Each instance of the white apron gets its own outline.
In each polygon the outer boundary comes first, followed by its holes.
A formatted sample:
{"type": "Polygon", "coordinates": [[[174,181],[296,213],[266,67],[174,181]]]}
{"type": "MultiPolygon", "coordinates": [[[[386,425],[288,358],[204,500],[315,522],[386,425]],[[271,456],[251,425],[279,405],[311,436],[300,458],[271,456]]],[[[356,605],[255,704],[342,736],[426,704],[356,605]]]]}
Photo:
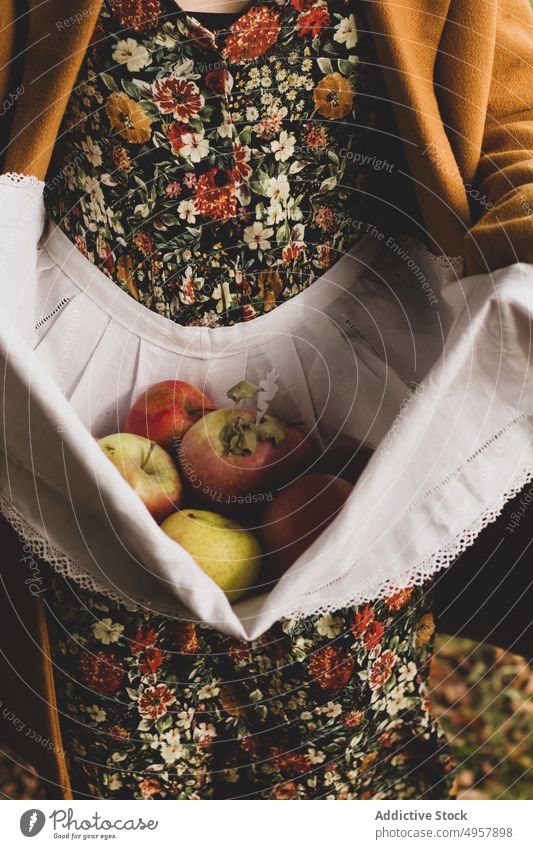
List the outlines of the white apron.
{"type": "Polygon", "coordinates": [[[138,304],[82,255],[60,230],[46,223],[41,182],[6,174],[0,178],[0,350],[4,420],[1,434],[0,509],[32,550],[82,586],[154,611],[184,615],[238,638],[255,639],[281,618],[308,615],[380,598],[413,583],[419,583],[451,563],[500,512],[505,502],[533,477],[533,370],[530,359],[533,319],[533,266],[518,263],[495,273],[460,279],[459,263],[434,257],[412,241],[370,234],[306,291],[254,321],[222,328],[181,327],[138,304]],[[348,455],[361,444],[376,449],[341,513],[272,589],[231,606],[222,592],[181,547],[165,535],[93,439],[118,430],[134,398],[149,385],[164,379],[181,379],[200,386],[217,404],[227,406],[226,390],[241,379],[259,383],[275,368],[278,388],[268,411],[287,421],[298,421],[320,451],[335,438],[348,455]]]}

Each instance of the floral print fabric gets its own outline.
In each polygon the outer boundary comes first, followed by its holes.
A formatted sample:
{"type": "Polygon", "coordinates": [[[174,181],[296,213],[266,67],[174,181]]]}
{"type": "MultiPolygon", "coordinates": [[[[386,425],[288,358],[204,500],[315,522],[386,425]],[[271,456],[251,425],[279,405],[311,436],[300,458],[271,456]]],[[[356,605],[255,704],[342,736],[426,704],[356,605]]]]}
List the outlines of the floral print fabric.
{"type": "Polygon", "coordinates": [[[402,155],[382,83],[360,0],[257,0],[227,29],[213,34],[171,0],[104,0],[101,16],[73,91],[58,139],[46,197],[49,213],[86,256],[142,304],[181,324],[215,326],[251,319],[302,291],[349,249],[365,229],[363,222],[375,220],[384,228],[397,204],[406,212],[410,191],[402,183],[402,155]],[[391,131],[372,134],[372,126],[391,131]]]}
{"type": "Polygon", "coordinates": [[[428,677],[433,641],[432,581],[391,595],[383,601],[298,620],[280,621],[260,638],[249,643],[228,638],[211,629],[149,613],[142,613],[82,592],[54,574],[49,614],[61,720],[75,794],[106,798],[405,799],[441,799],[454,797],[454,762],[429,706],[428,677]]]}

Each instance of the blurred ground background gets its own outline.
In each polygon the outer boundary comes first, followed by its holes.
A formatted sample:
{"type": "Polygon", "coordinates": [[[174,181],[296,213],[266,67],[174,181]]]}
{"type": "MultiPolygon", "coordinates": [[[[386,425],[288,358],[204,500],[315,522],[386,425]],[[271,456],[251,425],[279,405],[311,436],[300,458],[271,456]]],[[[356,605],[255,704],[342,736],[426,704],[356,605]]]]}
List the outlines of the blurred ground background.
{"type": "MultiPolygon", "coordinates": [[[[432,692],[431,697],[435,714],[439,716],[459,765],[457,772],[460,799],[533,799],[533,663],[485,644],[438,635],[431,673],[432,692]]],[[[16,754],[12,754],[0,756],[0,799],[44,799],[44,791],[38,779],[28,769],[16,764],[16,754]]]]}
{"type": "Polygon", "coordinates": [[[435,714],[439,716],[459,766],[457,772],[460,798],[469,799],[533,799],[533,664],[523,658],[488,645],[467,640],[438,635],[431,670],[432,692],[431,697],[435,714]]]}

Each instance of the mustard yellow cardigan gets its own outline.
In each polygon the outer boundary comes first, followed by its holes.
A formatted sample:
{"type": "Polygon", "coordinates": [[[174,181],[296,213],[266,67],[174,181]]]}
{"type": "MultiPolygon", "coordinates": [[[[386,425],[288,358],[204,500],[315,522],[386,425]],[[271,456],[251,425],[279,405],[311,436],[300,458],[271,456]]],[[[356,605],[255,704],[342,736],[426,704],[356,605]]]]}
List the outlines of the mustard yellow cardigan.
{"type": "MultiPolygon", "coordinates": [[[[405,149],[410,172],[416,185],[421,212],[435,251],[464,256],[466,273],[486,272],[520,261],[533,263],[533,16],[528,0],[370,0],[367,13],[405,149]],[[470,209],[482,209],[483,214],[474,220],[470,209]]],[[[101,0],[28,0],[25,13],[22,0],[0,0],[0,153],[2,169],[45,178],[59,125],[100,9],[101,0]]],[[[52,798],[71,798],[69,778],[62,747],[42,604],[20,587],[16,540],[4,531],[0,564],[0,675],[3,692],[0,734],[4,740],[8,735],[49,782],[52,798]]]]}

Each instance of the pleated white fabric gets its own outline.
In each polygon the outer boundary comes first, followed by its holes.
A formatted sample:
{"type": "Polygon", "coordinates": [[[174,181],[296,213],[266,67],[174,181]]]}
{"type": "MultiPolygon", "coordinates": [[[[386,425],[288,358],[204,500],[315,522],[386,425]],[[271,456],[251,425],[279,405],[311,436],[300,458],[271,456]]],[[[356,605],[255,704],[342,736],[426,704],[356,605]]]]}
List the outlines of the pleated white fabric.
{"type": "Polygon", "coordinates": [[[367,237],[306,291],[254,321],[223,328],[182,328],[133,301],[82,255],[58,229],[46,223],[41,184],[29,178],[0,177],[0,238],[1,286],[0,355],[5,417],[1,435],[0,498],[1,509],[31,548],[83,586],[155,610],[185,615],[239,638],[255,639],[277,620],[369,601],[427,577],[450,563],[500,511],[505,501],[532,477],[533,371],[529,360],[533,322],[533,266],[517,264],[492,274],[461,279],[455,262],[439,260],[409,240],[367,237]],[[186,552],[164,534],[92,438],[118,430],[135,395],[161,379],[183,379],[201,387],[220,405],[227,404],[226,390],[242,378],[259,383],[275,368],[279,388],[268,410],[286,421],[298,421],[321,452],[333,442],[349,455],[361,444],[376,449],[345,507],[331,525],[273,588],[233,606],[186,552]]]}

